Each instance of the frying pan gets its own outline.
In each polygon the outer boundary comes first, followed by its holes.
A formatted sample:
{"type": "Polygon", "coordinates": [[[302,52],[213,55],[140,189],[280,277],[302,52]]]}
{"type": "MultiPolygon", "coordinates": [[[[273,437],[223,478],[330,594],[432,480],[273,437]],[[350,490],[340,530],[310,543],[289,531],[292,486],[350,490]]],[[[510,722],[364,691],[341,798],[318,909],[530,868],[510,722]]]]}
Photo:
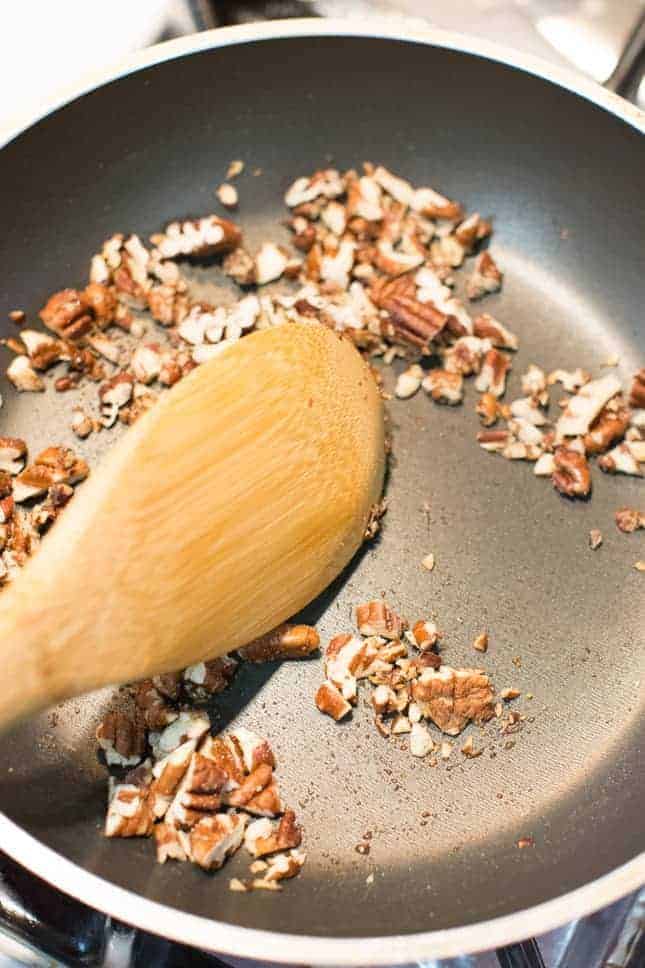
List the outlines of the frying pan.
{"type": "MultiPolygon", "coordinates": [[[[644,667],[645,585],[632,563],[643,554],[642,537],[620,535],[612,525],[615,508],[642,504],[642,481],[595,474],[593,501],[569,504],[525,466],[486,455],[475,445],[474,391],[470,388],[464,408],[438,408],[422,397],[391,403],[395,457],[389,484],[390,507],[382,537],[305,614],[326,637],[352,628],[352,607],[382,593],[411,620],[436,611],[450,664],[473,664],[472,639],[487,627],[492,645],[481,661],[498,686],[520,688],[527,720],[513,747],[492,729],[474,735],[485,755],[470,761],[457,754],[441,769],[410,757],[402,741],[380,739],[365,706],[339,727],[317,713],[311,699],[321,676],[320,663],[242,668],[236,684],[211,710],[217,727],[238,721],[272,738],[285,798],[296,806],[306,829],[307,866],[282,895],[230,893],[228,879],[247,870],[242,855],[212,878],[188,865],[156,865],[149,841],[106,841],[101,835],[107,778],[96,757],[93,729],[113,696],[109,690],[70,702],[23,725],[0,742],[0,846],[18,861],[64,891],[131,924],[206,949],[274,961],[325,964],[401,963],[489,948],[544,930],[605,905],[645,882],[644,667]],[[586,543],[591,526],[605,531],[603,547],[592,554],[586,543]],[[366,830],[373,832],[369,856],[354,851],[366,830]],[[438,564],[430,575],[418,565],[430,549],[438,564]],[[533,837],[533,848],[517,849],[522,837],[533,837]]],[[[504,289],[485,306],[521,335],[508,399],[519,394],[519,375],[530,362],[595,370],[614,352],[624,381],[644,362],[642,241],[645,236],[643,116],[619,98],[577,77],[484,43],[391,22],[293,21],[217,31],[166,45],[142,55],[10,140],[0,153],[3,229],[0,235],[0,317],[17,305],[33,315],[53,290],[84,282],[89,255],[115,230],[149,234],[176,216],[210,212],[215,188],[233,157],[246,160],[239,217],[250,245],[276,236],[284,190],[293,179],[329,161],[343,168],[371,159],[496,218],[493,249],[506,272],[504,289]]],[[[20,396],[3,385],[2,433],[21,433],[34,450],[54,441],[72,443],[65,395],[20,396]]]]}

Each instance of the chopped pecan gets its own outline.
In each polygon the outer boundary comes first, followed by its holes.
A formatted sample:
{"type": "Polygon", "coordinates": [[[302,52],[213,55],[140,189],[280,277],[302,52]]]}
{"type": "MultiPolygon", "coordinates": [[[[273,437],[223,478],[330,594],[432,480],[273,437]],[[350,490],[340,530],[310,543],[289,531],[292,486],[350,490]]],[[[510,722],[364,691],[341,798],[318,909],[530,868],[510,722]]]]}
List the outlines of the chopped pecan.
{"type": "Polygon", "coordinates": [[[425,217],[432,219],[444,219],[454,221],[462,218],[463,210],[460,204],[445,197],[428,187],[422,187],[413,192],[413,195],[409,203],[414,210],[425,217]]]}
{"type": "Polygon", "coordinates": [[[588,496],[591,490],[591,477],[590,468],[585,455],[566,447],[557,447],[553,456],[555,467],[552,477],[553,486],[561,493],[566,496],[575,498],[588,496]]]}
{"type": "Polygon", "coordinates": [[[239,201],[238,190],[232,185],[227,183],[223,183],[216,189],[216,195],[220,203],[225,207],[231,209],[235,209],[237,206],[239,201]]]}
{"type": "Polygon", "coordinates": [[[498,400],[490,391],[486,391],[480,398],[476,406],[476,411],[483,426],[490,427],[494,425],[500,416],[503,416],[503,409],[498,400]]]}
{"type": "Polygon", "coordinates": [[[356,607],[356,618],[358,627],[361,634],[367,636],[381,636],[387,639],[398,639],[407,627],[407,622],[399,616],[382,600],[374,600],[356,607]]]}
{"type": "Polygon", "coordinates": [[[602,532],[598,529],[591,529],[589,533],[589,544],[591,549],[595,550],[601,545],[603,541],[603,537],[602,532]]]}
{"type": "Polygon", "coordinates": [[[237,661],[231,657],[225,655],[209,661],[197,663],[186,668],[183,673],[183,680],[184,688],[190,698],[194,701],[205,701],[210,697],[223,691],[227,688],[236,672],[238,665],[237,661]]]}
{"type": "Polygon", "coordinates": [[[637,457],[634,452],[634,443],[625,441],[599,458],[598,463],[599,467],[604,471],[610,473],[621,473],[636,476],[642,476],[642,474],[637,457]]]}
{"type": "Polygon", "coordinates": [[[221,868],[227,858],[237,850],[243,841],[247,817],[237,812],[204,817],[191,829],[188,838],[188,848],[189,858],[195,863],[207,870],[212,870],[221,868]]]}
{"type": "Polygon", "coordinates": [[[254,280],[257,285],[263,285],[276,280],[281,277],[289,261],[289,256],[287,252],[273,242],[267,241],[262,244],[255,258],[255,264],[254,280]]]}
{"type": "Polygon", "coordinates": [[[629,406],[636,408],[645,408],[645,368],[642,368],[634,375],[630,391],[629,402],[629,406]]]}
{"type": "Polygon", "coordinates": [[[381,528],[381,522],[387,511],[388,505],[386,498],[371,506],[368,519],[365,530],[364,536],[365,540],[370,540],[378,534],[381,528]]]}
{"type": "Polygon", "coordinates": [[[16,356],[7,369],[6,374],[8,379],[19,392],[39,392],[44,391],[45,385],[34,369],[26,356],[16,356]]]}
{"type": "Polygon", "coordinates": [[[192,258],[198,259],[228,252],[240,245],[242,237],[239,227],[232,222],[215,215],[209,215],[199,219],[168,223],[162,235],[153,237],[153,241],[161,257],[165,259],[192,258]]]}
{"type": "Polygon", "coordinates": [[[70,340],[76,340],[86,335],[93,326],[93,310],[85,294],[73,289],[65,289],[52,295],[39,314],[46,327],[65,339],[70,340]]]}
{"type": "Polygon", "coordinates": [[[31,365],[37,370],[44,371],[65,357],[65,347],[64,343],[47,334],[34,330],[26,329],[21,331],[21,339],[27,351],[31,365]]]}
{"type": "Polygon", "coordinates": [[[19,438],[5,437],[0,435],[0,470],[8,473],[12,475],[16,475],[23,469],[26,458],[27,448],[25,441],[19,438]]]}
{"type": "Polygon", "coordinates": [[[415,282],[409,274],[392,280],[386,279],[381,280],[373,286],[370,295],[374,304],[388,313],[387,319],[383,323],[383,334],[410,344],[423,350],[427,350],[431,341],[437,336],[446,325],[448,317],[437,309],[430,303],[422,303],[417,300],[415,282]]]}
{"type": "Polygon", "coordinates": [[[550,373],[547,381],[549,386],[553,385],[558,382],[562,384],[564,389],[568,392],[572,392],[581,388],[591,380],[590,374],[579,367],[572,371],[567,371],[562,369],[558,369],[550,373]]]}
{"type": "Polygon", "coordinates": [[[479,241],[490,235],[492,231],[492,227],[490,223],[482,218],[478,212],[475,212],[462,221],[454,230],[455,237],[463,246],[467,252],[472,252],[479,241]]]}
{"type": "Polygon", "coordinates": [[[607,375],[583,385],[576,395],[570,398],[555,428],[559,439],[569,436],[573,437],[586,434],[594,421],[611,398],[620,392],[621,388],[620,382],[614,374],[607,375]]]}
{"type": "Polygon", "coordinates": [[[645,512],[640,512],[635,509],[625,507],[615,511],[615,520],[618,529],[625,533],[631,533],[637,530],[645,527],[645,512]]]}
{"type": "Polygon", "coordinates": [[[138,346],[132,356],[130,363],[135,379],[146,385],[154,381],[159,375],[162,363],[162,353],[160,344],[156,343],[145,343],[138,346]]]}
{"type": "Polygon", "coordinates": [[[430,719],[444,732],[450,735],[458,735],[470,720],[477,722],[488,721],[494,714],[492,685],[488,676],[478,670],[472,669],[454,669],[444,665],[440,670],[426,669],[412,686],[412,696],[420,708],[423,715],[430,719]]]}
{"type": "Polygon", "coordinates": [[[116,711],[108,713],[96,729],[96,738],[100,748],[104,751],[106,762],[110,765],[128,766],[138,764],[143,758],[146,748],[146,731],[144,721],[136,712],[128,713],[116,711]]]}
{"type": "Polygon", "coordinates": [[[66,484],[56,484],[49,488],[45,501],[32,511],[32,522],[37,531],[42,532],[57,519],[63,509],[74,494],[73,488],[66,484]]]}
{"type": "Polygon", "coordinates": [[[510,405],[510,414],[518,420],[536,427],[543,427],[548,421],[535,396],[515,399],[510,405]]]}
{"type": "Polygon", "coordinates": [[[417,648],[422,652],[433,650],[442,636],[434,622],[427,620],[420,620],[414,624],[411,630],[412,639],[417,648]]]}
{"type": "Polygon", "coordinates": [[[240,657],[246,661],[255,662],[265,662],[304,658],[319,648],[320,640],[315,628],[305,625],[297,625],[283,624],[238,650],[240,657]]]}
{"type": "Polygon", "coordinates": [[[481,371],[475,383],[476,389],[480,392],[488,391],[498,398],[504,395],[506,384],[506,378],[512,364],[509,356],[494,348],[486,353],[481,371]]]}
{"type": "Polygon", "coordinates": [[[150,732],[149,740],[155,760],[161,759],[189,740],[198,739],[205,735],[210,728],[210,719],[204,711],[182,710],[175,721],[171,723],[160,732],[150,732]]]}
{"type": "Polygon", "coordinates": [[[153,318],[164,326],[172,326],[180,323],[188,313],[189,305],[188,299],[184,293],[180,293],[175,287],[162,284],[152,287],[146,295],[148,307],[153,318]]]}
{"type": "Polygon", "coordinates": [[[401,249],[395,249],[390,241],[382,239],[377,242],[374,260],[375,267],[389,277],[397,277],[419,267],[424,261],[424,255],[419,252],[406,252],[401,249]]]}
{"type": "Polygon", "coordinates": [[[155,730],[161,730],[178,718],[178,713],[166,700],[156,688],[152,680],[146,679],[137,684],[134,695],[135,704],[140,711],[147,728],[155,730]]]}
{"type": "Polygon", "coordinates": [[[155,687],[161,695],[172,701],[178,701],[180,694],[182,677],[180,672],[172,672],[152,677],[152,681],[155,687]]]}
{"type": "MultiPolygon", "coordinates": [[[[253,258],[241,244],[225,257],[222,267],[224,272],[242,286],[251,285],[256,281],[256,264],[253,258]]],[[[293,242],[299,247],[297,241],[293,242]]],[[[315,238],[315,230],[312,230],[315,238]]]]}
{"type": "Polygon", "coordinates": [[[186,851],[184,846],[185,838],[180,831],[171,825],[162,822],[155,825],[152,830],[155,840],[157,861],[162,864],[169,859],[180,861],[187,861],[187,856],[186,851]]]}
{"type": "Polygon", "coordinates": [[[149,805],[146,788],[132,783],[116,784],[112,781],[104,834],[108,837],[119,837],[148,836],[152,831],[154,819],[149,805]]]}
{"type": "Polygon", "coordinates": [[[412,724],[410,734],[410,753],[414,756],[420,758],[424,757],[433,750],[435,745],[429,730],[421,722],[416,722],[412,724]]]}
{"type": "Polygon", "coordinates": [[[552,453],[542,453],[537,459],[533,471],[536,476],[543,477],[551,477],[556,469],[555,459],[552,453]]]}
{"type": "Polygon", "coordinates": [[[475,318],[473,325],[475,336],[485,339],[489,339],[495,347],[514,350],[518,350],[519,342],[517,336],[505,327],[499,320],[488,314],[483,314],[475,318]]]}
{"type": "Polygon", "coordinates": [[[323,713],[338,721],[348,714],[352,708],[349,702],[344,698],[342,694],[331,681],[325,681],[318,689],[315,696],[315,702],[318,709],[323,713]]]}
{"type": "Polygon", "coordinates": [[[191,739],[184,743],[155,763],[152,769],[153,779],[149,794],[152,812],[157,819],[165,816],[187,771],[197,744],[197,739],[191,739]]]}
{"type": "Polygon", "coordinates": [[[87,463],[76,455],[71,449],[62,447],[49,447],[38,455],[33,465],[29,466],[15,478],[14,495],[16,501],[21,502],[43,493],[54,484],[75,484],[85,479],[90,470],[87,463]]]}
{"type": "Polygon", "coordinates": [[[114,320],[117,308],[117,301],[113,288],[92,280],[85,289],[82,295],[95,321],[101,329],[111,324],[114,320]]]}
{"type": "Polygon", "coordinates": [[[295,813],[291,810],[287,810],[277,825],[269,819],[265,818],[253,821],[248,827],[245,834],[244,843],[246,848],[252,856],[258,858],[281,851],[298,847],[302,839],[302,832],[296,820],[295,813]]]}
{"type": "Polygon", "coordinates": [[[428,371],[422,382],[423,389],[430,394],[434,402],[455,405],[461,403],[463,396],[463,376],[459,373],[448,372],[447,370],[435,368],[428,371]]]}
{"type": "Polygon", "coordinates": [[[548,396],[546,375],[542,369],[534,364],[530,364],[526,373],[521,376],[521,385],[522,391],[527,397],[536,398],[539,403],[544,406],[548,403],[548,396]]]}
{"type": "Polygon", "coordinates": [[[622,405],[618,410],[612,410],[606,405],[598,415],[583,438],[586,451],[589,454],[603,453],[614,444],[623,438],[628,427],[631,415],[630,410],[622,405]]]}
{"type": "Polygon", "coordinates": [[[477,441],[483,449],[492,452],[503,452],[511,440],[511,436],[509,430],[487,430],[478,432],[477,437],[477,441]]]}
{"type": "Polygon", "coordinates": [[[344,180],[336,169],[328,169],[315,172],[311,177],[299,177],[290,187],[285,196],[285,204],[291,209],[313,201],[321,197],[328,199],[336,198],[343,194],[345,190],[344,180]]]}
{"type": "Polygon", "coordinates": [[[476,336],[467,335],[458,338],[454,344],[443,351],[443,357],[444,369],[449,372],[467,375],[480,372],[484,355],[492,348],[489,340],[481,339],[476,336]]]}
{"type": "Polygon", "coordinates": [[[75,408],[72,413],[71,428],[77,437],[84,439],[90,435],[94,429],[94,424],[91,418],[80,408],[75,408]]]}
{"type": "Polygon", "coordinates": [[[247,728],[239,726],[229,732],[229,737],[239,751],[246,771],[250,773],[259,765],[265,763],[274,768],[275,760],[269,742],[247,728]]]}
{"type": "Polygon", "coordinates": [[[462,244],[452,235],[446,235],[432,242],[430,248],[430,260],[433,266],[440,269],[447,267],[452,268],[457,268],[462,265],[465,255],[465,250],[462,244]]]}
{"type": "Polygon", "coordinates": [[[466,286],[467,297],[471,300],[476,300],[488,293],[496,292],[501,288],[502,278],[502,273],[489,252],[485,251],[477,257],[473,274],[468,280],[466,286]]]}

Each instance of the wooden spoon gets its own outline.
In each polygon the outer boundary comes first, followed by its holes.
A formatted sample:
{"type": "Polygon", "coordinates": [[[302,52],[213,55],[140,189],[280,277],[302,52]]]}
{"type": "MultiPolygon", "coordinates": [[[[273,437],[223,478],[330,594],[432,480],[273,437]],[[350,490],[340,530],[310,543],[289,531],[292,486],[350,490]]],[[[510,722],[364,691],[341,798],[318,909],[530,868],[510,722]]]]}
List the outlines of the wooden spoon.
{"type": "Polygon", "coordinates": [[[371,507],[380,499],[384,469],[383,406],[373,377],[352,344],[320,324],[283,325],[248,336],[183,379],[128,431],[81,489],[17,580],[0,597],[0,638],[4,671],[0,703],[0,726],[64,698],[104,685],[139,679],[220,655],[240,646],[291,616],[320,593],[348,562],[362,542],[371,507]]]}

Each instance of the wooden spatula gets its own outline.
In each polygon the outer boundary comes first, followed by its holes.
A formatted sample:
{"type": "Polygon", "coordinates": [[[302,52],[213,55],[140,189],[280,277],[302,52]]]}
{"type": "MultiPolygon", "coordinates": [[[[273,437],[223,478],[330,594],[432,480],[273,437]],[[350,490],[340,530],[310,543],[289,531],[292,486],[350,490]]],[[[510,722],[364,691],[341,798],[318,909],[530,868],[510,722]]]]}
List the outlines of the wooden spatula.
{"type": "Polygon", "coordinates": [[[18,579],[0,597],[0,653],[3,665],[3,688],[0,692],[0,726],[63,698],[106,684],[124,682],[175,669],[228,652],[272,628],[312,600],[341,571],[361,544],[370,510],[380,497],[384,470],[383,408],[374,380],[353,345],[319,324],[287,324],[248,336],[186,377],[128,431],[79,491],[18,579]]]}

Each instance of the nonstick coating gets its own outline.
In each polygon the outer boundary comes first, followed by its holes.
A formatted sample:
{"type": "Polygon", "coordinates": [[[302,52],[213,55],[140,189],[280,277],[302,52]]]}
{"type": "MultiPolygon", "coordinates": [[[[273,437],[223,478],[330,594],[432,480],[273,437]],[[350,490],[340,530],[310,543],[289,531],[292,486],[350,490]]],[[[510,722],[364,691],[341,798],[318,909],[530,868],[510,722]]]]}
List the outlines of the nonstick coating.
{"type": "MultiPolygon", "coordinates": [[[[213,878],[188,865],[157,865],[147,840],[107,841],[100,835],[106,794],[105,769],[97,762],[93,732],[111,692],[72,702],[27,724],[1,741],[0,807],[47,845],[96,874],[173,907],[230,923],[292,933],[344,937],[420,932],[477,922],[523,909],[587,883],[637,855],[645,845],[643,676],[644,579],[632,565],[645,556],[642,535],[621,536],[612,522],[615,508],[643,504],[642,481],[596,474],[590,503],[567,503],[525,465],[487,455],[476,446],[475,391],[471,384],[463,408],[438,408],[422,397],[390,403],[395,452],[383,538],[361,554],[348,574],[307,611],[324,638],[352,628],[352,607],[380,593],[412,620],[436,611],[448,663],[483,665],[499,688],[518,687],[528,723],[509,750],[493,728],[472,732],[484,755],[469,762],[458,753],[437,768],[409,756],[405,739],[386,742],[377,735],[365,704],[340,727],[316,713],[312,695],[321,678],[320,662],[241,669],[235,686],[216,706],[220,726],[234,719],[271,737],[285,795],[304,821],[308,859],[304,874],[281,895],[229,893],[228,879],[248,870],[243,852],[213,878]],[[469,644],[484,627],[490,631],[490,651],[482,658],[469,644]],[[594,553],[587,546],[590,527],[602,529],[605,543],[594,553]],[[369,857],[354,850],[366,830],[373,832],[369,857]],[[430,575],[419,562],[431,550],[438,564],[430,575]],[[515,847],[525,835],[535,838],[532,850],[515,847]]],[[[626,380],[644,360],[642,240],[645,236],[645,167],[640,136],[623,121],[554,84],[484,58],[419,44],[355,37],[304,37],[238,45],[172,60],[112,82],[47,117],[0,152],[3,228],[0,238],[0,316],[18,306],[33,316],[53,290],[85,282],[89,255],[114,231],[152,233],[173,217],[217,210],[213,194],[233,157],[245,159],[239,220],[253,242],[276,235],[284,191],[292,179],[329,162],[344,168],[372,159],[496,218],[493,248],[506,272],[504,290],[483,306],[521,335],[507,398],[519,395],[519,376],[529,363],[597,369],[612,352],[620,356],[619,375],[626,380]]],[[[2,379],[1,432],[26,437],[33,453],[50,442],[68,443],[91,456],[110,434],[84,446],[68,430],[71,401],[55,394],[18,396],[2,379]]]]}

